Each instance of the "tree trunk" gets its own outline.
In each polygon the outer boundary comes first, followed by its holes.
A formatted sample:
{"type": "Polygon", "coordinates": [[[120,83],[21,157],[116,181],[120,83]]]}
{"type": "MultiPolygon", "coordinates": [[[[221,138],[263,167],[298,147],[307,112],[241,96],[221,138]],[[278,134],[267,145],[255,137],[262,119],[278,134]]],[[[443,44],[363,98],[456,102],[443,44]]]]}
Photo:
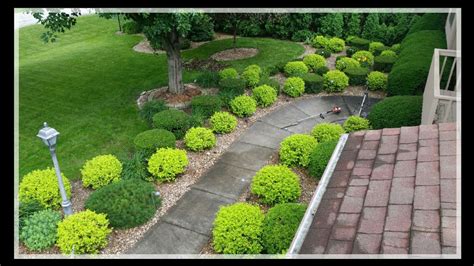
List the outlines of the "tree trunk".
{"type": "Polygon", "coordinates": [[[120,18],[120,14],[117,14],[118,23],[119,27],[119,30],[121,33],[122,29],[120,18]]]}
{"type": "Polygon", "coordinates": [[[163,41],[163,46],[166,51],[168,64],[168,89],[170,92],[178,94],[183,93],[184,89],[184,85],[182,79],[182,62],[180,52],[179,38],[178,34],[173,30],[169,35],[167,39],[163,41]]]}

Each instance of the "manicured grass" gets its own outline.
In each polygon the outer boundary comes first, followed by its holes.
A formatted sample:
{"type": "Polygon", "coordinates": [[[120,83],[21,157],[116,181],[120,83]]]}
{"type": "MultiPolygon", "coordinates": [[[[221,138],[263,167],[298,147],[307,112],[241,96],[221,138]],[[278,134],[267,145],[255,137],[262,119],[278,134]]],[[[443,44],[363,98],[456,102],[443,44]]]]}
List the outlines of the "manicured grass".
{"type": "MultiPolygon", "coordinates": [[[[19,83],[20,177],[33,170],[53,166],[48,150],[36,135],[45,120],[60,132],[57,153],[62,172],[70,179],[79,179],[80,169],[86,160],[101,154],[113,154],[123,161],[133,150],[133,139],[139,133],[147,129],[147,124],[138,117],[136,103],[136,99],[142,91],[167,85],[167,68],[165,55],[153,55],[134,52],[131,48],[143,38],[135,35],[116,35],[117,27],[116,21],[103,19],[93,15],[78,18],[77,25],[65,34],[61,34],[57,42],[44,44],[39,37],[44,30],[41,25],[30,26],[21,29],[19,35],[19,50],[20,56],[19,83]]],[[[247,65],[256,63],[264,67],[294,58],[303,52],[303,47],[295,43],[263,38],[242,38],[238,40],[238,47],[256,47],[261,51],[257,57],[229,62],[240,71],[247,65]]],[[[183,58],[205,58],[214,53],[231,47],[231,40],[222,40],[206,44],[196,49],[183,52],[183,58]]],[[[191,82],[199,72],[184,72],[184,82],[191,82]]]]}

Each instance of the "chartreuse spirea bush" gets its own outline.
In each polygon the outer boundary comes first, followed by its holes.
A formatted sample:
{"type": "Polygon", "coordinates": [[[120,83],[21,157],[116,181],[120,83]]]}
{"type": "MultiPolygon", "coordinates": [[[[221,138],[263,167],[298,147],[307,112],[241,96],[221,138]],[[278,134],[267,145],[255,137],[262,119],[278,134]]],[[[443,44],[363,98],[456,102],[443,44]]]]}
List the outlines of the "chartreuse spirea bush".
{"type": "Polygon", "coordinates": [[[57,226],[61,219],[61,215],[60,212],[47,209],[35,213],[26,219],[23,227],[19,236],[21,241],[25,244],[28,249],[34,251],[41,251],[50,247],[56,242],[57,236],[57,226]]]}
{"type": "Polygon", "coordinates": [[[284,165],[267,165],[260,169],[253,178],[251,186],[251,193],[259,197],[259,199],[263,204],[272,205],[279,203],[295,202],[301,194],[301,191],[299,178],[291,169],[284,165]]]}
{"type": "Polygon", "coordinates": [[[349,79],[345,73],[339,70],[331,70],[324,74],[323,77],[323,86],[325,91],[330,92],[340,92],[344,91],[344,89],[348,87],[349,83],[349,79]]]}
{"type": "Polygon", "coordinates": [[[359,50],[361,51],[358,51],[352,55],[352,58],[356,60],[360,63],[360,65],[364,67],[368,67],[372,66],[374,62],[374,58],[373,54],[368,51],[363,50],[359,50]]]}
{"type": "Polygon", "coordinates": [[[422,105],[422,96],[394,96],[392,97],[388,97],[374,105],[369,113],[368,118],[373,129],[390,128],[396,128],[404,126],[415,126],[420,125],[421,121],[422,105]]]}
{"type": "Polygon", "coordinates": [[[221,133],[229,133],[233,131],[237,125],[237,118],[233,115],[227,112],[221,111],[223,112],[216,112],[212,117],[211,115],[210,122],[211,128],[214,132],[221,133]]]}
{"type": "Polygon", "coordinates": [[[367,85],[370,91],[371,90],[386,90],[388,81],[388,79],[387,75],[381,72],[377,71],[373,71],[372,73],[371,71],[367,77],[367,85]]]}
{"type": "Polygon", "coordinates": [[[174,109],[170,109],[158,113],[153,116],[153,123],[154,127],[167,130],[171,132],[175,135],[177,139],[182,139],[185,133],[192,125],[192,119],[190,115],[181,110],[174,109]]]}
{"type": "Polygon", "coordinates": [[[214,249],[217,253],[230,254],[260,254],[263,248],[261,244],[262,227],[264,219],[264,215],[258,206],[253,205],[246,203],[237,203],[230,205],[221,207],[217,213],[213,225],[213,240],[212,244],[214,249]]]}
{"type": "Polygon", "coordinates": [[[241,77],[246,81],[246,85],[250,87],[254,87],[259,83],[260,77],[260,76],[262,72],[261,68],[257,65],[251,65],[247,67],[246,67],[242,73],[241,77]]]}
{"type": "Polygon", "coordinates": [[[308,168],[310,176],[311,176],[319,180],[322,176],[329,162],[331,157],[334,150],[337,145],[338,140],[330,140],[318,144],[315,149],[311,152],[310,157],[308,168]]]}
{"type": "Polygon", "coordinates": [[[347,68],[352,67],[360,67],[360,63],[356,60],[352,58],[346,57],[345,57],[338,60],[336,62],[336,69],[343,71],[347,68]]]}
{"type": "Polygon", "coordinates": [[[333,52],[337,53],[343,51],[345,47],[345,43],[344,40],[336,37],[332,37],[334,38],[329,39],[328,47],[327,48],[333,52]]]}
{"type": "Polygon", "coordinates": [[[74,252],[74,254],[96,254],[103,248],[107,246],[108,242],[107,238],[112,230],[109,226],[109,222],[105,215],[107,214],[96,213],[90,210],[87,210],[78,212],[68,216],[58,224],[58,235],[57,244],[62,254],[70,254],[74,252]]]}
{"type": "Polygon", "coordinates": [[[314,72],[319,68],[326,66],[326,60],[323,56],[316,54],[308,54],[310,55],[306,55],[303,59],[303,62],[310,70],[314,72]]]}
{"type": "Polygon", "coordinates": [[[277,91],[272,87],[268,85],[260,85],[262,86],[255,87],[252,91],[252,95],[255,100],[256,100],[258,106],[265,107],[272,105],[277,99],[277,91]]]}
{"type": "Polygon", "coordinates": [[[122,164],[115,156],[108,154],[110,155],[100,155],[93,158],[87,161],[86,162],[81,169],[82,181],[84,187],[92,187],[93,189],[97,189],[102,187],[112,182],[116,182],[120,180],[122,169],[122,164]]]}
{"type": "Polygon", "coordinates": [[[318,142],[319,143],[332,140],[339,140],[340,136],[345,133],[345,131],[341,125],[336,123],[320,123],[313,127],[311,134],[318,142]]]}
{"type": "Polygon", "coordinates": [[[232,68],[225,68],[219,72],[219,76],[221,80],[231,78],[238,78],[238,73],[236,69],[232,68]]]}
{"type": "Polygon", "coordinates": [[[370,51],[373,55],[377,49],[386,46],[381,42],[371,42],[369,45],[369,53],[370,51]]]}
{"type": "Polygon", "coordinates": [[[118,228],[122,229],[134,227],[143,224],[153,217],[160,202],[160,198],[154,195],[155,189],[153,185],[147,182],[139,180],[134,180],[130,179],[111,184],[93,192],[85,202],[85,208],[93,211],[97,213],[101,213],[106,214],[112,228],[118,228]]]}
{"type": "Polygon", "coordinates": [[[389,50],[385,50],[383,51],[382,51],[380,55],[382,56],[386,56],[397,57],[397,53],[395,51],[389,50]]]}
{"type": "Polygon", "coordinates": [[[262,242],[264,252],[268,254],[285,254],[290,246],[301,221],[304,216],[307,206],[303,204],[295,203],[281,203],[283,204],[278,204],[268,210],[263,223],[262,242]]]}
{"type": "MultiPolygon", "coordinates": [[[[54,169],[50,168],[42,170],[35,170],[24,176],[19,185],[19,198],[20,202],[25,203],[35,200],[45,208],[60,209],[62,200],[60,193],[56,174],[54,169]]],[[[67,196],[71,197],[71,186],[68,178],[61,173],[67,196]]]]}
{"type": "Polygon", "coordinates": [[[313,136],[304,134],[294,134],[287,137],[280,143],[279,157],[282,164],[289,166],[299,166],[306,167],[309,162],[309,156],[312,150],[316,147],[317,143],[316,139],[313,136]]]}
{"type": "Polygon", "coordinates": [[[184,172],[189,162],[187,158],[186,151],[180,149],[172,148],[160,148],[152,155],[148,161],[148,171],[155,177],[158,182],[172,181],[175,180],[176,176],[184,172]]]}
{"type": "Polygon", "coordinates": [[[230,102],[231,111],[239,117],[245,117],[250,116],[254,113],[255,113],[257,107],[257,103],[253,97],[246,95],[241,95],[236,97],[232,100],[230,102]]]}
{"type": "Polygon", "coordinates": [[[329,45],[329,39],[323,36],[319,35],[317,36],[315,36],[312,42],[312,46],[316,48],[327,48],[329,45]]]}
{"type": "Polygon", "coordinates": [[[148,130],[138,134],[134,139],[134,143],[137,150],[142,151],[150,155],[156,151],[156,149],[164,147],[176,147],[176,139],[173,133],[167,130],[161,129],[151,129],[153,130],[148,130]]]}
{"type": "Polygon", "coordinates": [[[368,119],[363,118],[359,116],[349,116],[343,124],[342,128],[343,127],[345,131],[345,132],[349,133],[352,132],[357,131],[370,129],[370,124],[368,119]]]}
{"type": "Polygon", "coordinates": [[[309,70],[305,63],[301,61],[291,61],[293,62],[289,62],[285,65],[284,70],[286,75],[291,77],[292,76],[298,76],[307,73],[309,70]]]}
{"type": "Polygon", "coordinates": [[[286,94],[292,97],[296,97],[300,96],[304,93],[305,89],[305,84],[302,78],[298,77],[291,77],[287,79],[286,79],[284,83],[283,90],[286,94]]]}
{"type": "Polygon", "coordinates": [[[211,129],[206,128],[202,127],[194,127],[190,129],[189,129],[186,134],[184,138],[184,142],[187,148],[193,151],[200,151],[214,147],[217,141],[215,136],[211,129]]]}
{"type": "Polygon", "coordinates": [[[397,44],[393,44],[390,49],[390,50],[395,52],[395,53],[399,54],[399,53],[401,49],[401,44],[399,43],[397,44]]]}

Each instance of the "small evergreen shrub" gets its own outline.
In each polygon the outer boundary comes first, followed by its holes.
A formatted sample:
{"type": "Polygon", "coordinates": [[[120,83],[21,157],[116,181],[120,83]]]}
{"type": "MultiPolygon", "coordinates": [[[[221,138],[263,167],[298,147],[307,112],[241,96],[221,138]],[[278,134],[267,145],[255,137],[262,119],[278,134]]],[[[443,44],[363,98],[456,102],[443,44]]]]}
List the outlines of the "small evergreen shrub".
{"type": "Polygon", "coordinates": [[[348,57],[352,57],[353,54],[359,50],[360,49],[358,49],[355,47],[348,47],[346,50],[346,56],[348,57]]]}
{"type": "Polygon", "coordinates": [[[306,167],[309,162],[309,155],[312,150],[316,147],[317,143],[316,139],[310,135],[302,134],[294,134],[287,137],[280,143],[280,148],[279,152],[280,160],[284,165],[291,166],[299,166],[306,167]]]}
{"type": "Polygon", "coordinates": [[[231,114],[227,112],[216,112],[210,119],[210,124],[213,131],[219,133],[229,133],[233,131],[237,125],[237,121],[236,117],[231,114]]]}
{"type": "Polygon", "coordinates": [[[349,78],[349,84],[353,86],[364,85],[366,84],[366,79],[369,72],[369,69],[368,69],[364,67],[358,67],[356,68],[346,68],[344,72],[349,78]]]}
{"type": "Polygon", "coordinates": [[[298,76],[307,73],[309,70],[305,63],[300,61],[291,61],[293,62],[288,62],[285,66],[284,70],[286,75],[291,77],[292,76],[298,76]]]}
{"type": "Polygon", "coordinates": [[[139,111],[139,116],[143,119],[151,126],[153,122],[152,117],[157,113],[168,109],[164,100],[153,100],[145,103],[139,111]]]}
{"type": "Polygon", "coordinates": [[[352,58],[358,61],[359,61],[360,65],[364,67],[368,67],[372,66],[374,62],[374,58],[373,54],[367,51],[361,50],[359,51],[358,51],[352,55],[352,58]]]}
{"type": "Polygon", "coordinates": [[[20,239],[26,246],[29,250],[36,251],[41,251],[50,247],[56,242],[57,236],[57,226],[61,219],[61,215],[60,212],[55,211],[48,209],[37,212],[33,214],[25,220],[25,224],[22,228],[20,235],[20,239]]]}
{"type": "Polygon", "coordinates": [[[255,87],[252,91],[252,95],[254,99],[255,99],[258,105],[262,107],[266,107],[272,105],[277,99],[277,91],[273,88],[270,86],[266,85],[262,85],[262,86],[255,87]]]}
{"type": "Polygon", "coordinates": [[[301,76],[302,80],[303,79],[305,86],[305,92],[310,93],[318,93],[322,91],[323,87],[323,77],[317,74],[311,73],[307,73],[301,76]]]}
{"type": "Polygon", "coordinates": [[[227,78],[223,80],[222,79],[219,83],[219,87],[221,88],[221,91],[235,91],[240,93],[241,94],[244,92],[246,84],[246,82],[244,79],[240,78],[227,78]]]}
{"type": "Polygon", "coordinates": [[[189,162],[187,158],[186,151],[180,149],[170,148],[159,148],[150,158],[148,162],[148,171],[155,177],[157,181],[162,182],[175,180],[176,176],[184,172],[189,162]]]}
{"type": "Polygon", "coordinates": [[[124,161],[123,164],[123,168],[121,176],[121,180],[130,180],[128,179],[136,180],[153,181],[154,179],[149,173],[147,169],[147,163],[148,159],[156,150],[152,152],[146,151],[138,151],[133,154],[131,158],[124,161]]]}
{"type": "Polygon", "coordinates": [[[283,91],[288,95],[292,97],[296,97],[300,96],[304,93],[305,89],[305,84],[302,78],[298,77],[291,77],[287,79],[286,79],[284,84],[283,91]]]}
{"type": "Polygon", "coordinates": [[[329,50],[325,49],[317,49],[315,53],[316,54],[323,56],[325,58],[329,58],[331,56],[331,52],[329,50]]]}
{"type": "Polygon", "coordinates": [[[176,147],[176,139],[173,133],[167,130],[161,129],[151,129],[153,130],[148,130],[141,133],[136,136],[134,140],[134,144],[138,151],[142,151],[150,155],[155,152],[157,148],[168,147],[176,147]]]}
{"type": "Polygon", "coordinates": [[[84,187],[92,187],[93,189],[97,189],[102,187],[112,182],[116,182],[120,180],[122,169],[122,164],[115,156],[108,154],[110,155],[100,155],[93,158],[87,161],[86,162],[81,169],[82,181],[84,187]]]}
{"type": "Polygon", "coordinates": [[[213,248],[217,253],[230,254],[258,254],[262,251],[261,238],[264,215],[258,206],[256,206],[246,203],[234,203],[232,205],[221,207],[217,213],[213,224],[212,239],[213,248]]]}
{"type": "Polygon", "coordinates": [[[317,36],[315,36],[312,42],[312,46],[316,48],[327,48],[329,45],[329,39],[323,36],[319,35],[317,36]]]}
{"type": "Polygon", "coordinates": [[[314,72],[319,68],[326,66],[326,60],[323,56],[316,54],[310,54],[306,56],[303,59],[304,64],[312,71],[314,72]]]}
{"type": "Polygon", "coordinates": [[[391,51],[389,49],[391,48],[389,47],[388,47],[384,45],[385,46],[377,47],[376,47],[373,53],[374,56],[382,55],[380,54],[385,51],[391,51]]]}
{"type": "Polygon", "coordinates": [[[344,40],[336,37],[334,37],[329,40],[328,46],[327,48],[333,52],[337,53],[343,51],[345,47],[345,43],[344,40]]]}
{"type": "Polygon", "coordinates": [[[139,180],[135,180],[129,179],[108,185],[92,193],[85,202],[85,208],[93,211],[97,213],[101,213],[106,214],[111,226],[115,228],[125,229],[135,227],[144,223],[151,219],[154,215],[158,206],[160,199],[154,195],[155,189],[152,184],[139,180]]]}
{"type": "Polygon", "coordinates": [[[337,145],[338,140],[332,140],[326,141],[318,144],[315,149],[311,152],[310,157],[308,168],[310,175],[318,180],[321,178],[329,162],[333,152],[337,145]]]}
{"type": "Polygon", "coordinates": [[[194,127],[190,129],[189,129],[186,134],[184,138],[184,142],[187,148],[193,151],[201,151],[207,149],[209,149],[215,146],[217,140],[211,129],[209,129],[202,127],[194,127]]]}
{"type": "Polygon", "coordinates": [[[292,36],[291,40],[295,42],[304,42],[309,39],[310,40],[312,39],[315,33],[311,31],[307,30],[297,30],[292,36]]]}
{"type": "Polygon", "coordinates": [[[173,109],[162,111],[158,113],[153,116],[153,124],[155,128],[168,130],[174,134],[177,139],[182,139],[185,133],[192,125],[192,119],[190,115],[181,110],[173,109]]]}
{"type": "Polygon", "coordinates": [[[342,71],[343,71],[347,68],[352,67],[360,67],[360,65],[358,61],[352,58],[346,57],[336,61],[336,69],[342,71]]]}
{"type": "Polygon", "coordinates": [[[220,79],[219,75],[217,72],[211,71],[205,71],[202,73],[196,78],[195,83],[199,85],[200,87],[205,88],[214,88],[218,86],[220,79]]]}
{"type": "Polygon", "coordinates": [[[219,76],[221,80],[232,78],[230,79],[237,79],[238,77],[238,73],[236,69],[232,68],[225,68],[219,72],[219,76]]]}
{"type": "MultiPolygon", "coordinates": [[[[59,187],[56,174],[54,168],[48,168],[43,170],[34,170],[23,177],[19,185],[19,200],[23,203],[27,203],[36,200],[42,207],[47,208],[60,209],[62,200],[59,190],[59,187]]],[[[62,172],[61,174],[68,199],[71,195],[71,186],[68,179],[62,172]]]]}
{"type": "Polygon", "coordinates": [[[68,216],[58,224],[57,234],[58,233],[57,245],[63,254],[70,254],[74,252],[74,254],[96,254],[103,248],[107,246],[108,242],[107,237],[112,232],[105,214],[99,214],[89,210],[78,212],[68,216]]]}
{"type": "Polygon", "coordinates": [[[239,117],[246,117],[250,116],[254,113],[255,113],[257,106],[257,102],[250,96],[245,95],[241,95],[236,97],[232,100],[230,102],[231,111],[239,117]]]}
{"type": "Polygon", "coordinates": [[[374,54],[377,49],[386,46],[381,42],[371,42],[369,45],[369,49],[368,51],[373,54],[374,54]]]}
{"type": "Polygon", "coordinates": [[[246,81],[246,85],[250,87],[255,87],[258,83],[260,79],[260,76],[262,72],[261,68],[257,65],[251,65],[247,67],[246,67],[241,76],[246,81]]]}
{"type": "Polygon", "coordinates": [[[377,71],[380,71],[388,73],[390,72],[394,64],[397,60],[397,58],[398,57],[387,54],[383,55],[377,56],[374,58],[374,64],[373,69],[377,71]]]}
{"type": "Polygon", "coordinates": [[[387,76],[383,73],[378,71],[373,71],[372,73],[371,71],[367,77],[367,85],[370,91],[371,90],[386,90],[387,86],[388,80],[387,76]]]}
{"type": "Polygon", "coordinates": [[[422,96],[394,96],[392,97],[388,97],[374,105],[369,113],[368,118],[373,129],[392,128],[396,128],[404,126],[415,126],[420,125],[421,121],[422,105],[422,96]]]}
{"type": "Polygon", "coordinates": [[[210,117],[213,114],[218,111],[222,108],[222,103],[221,99],[217,96],[213,95],[202,95],[200,96],[196,96],[192,98],[191,103],[192,113],[195,114],[199,114],[206,118],[210,117]]]}
{"type": "Polygon", "coordinates": [[[264,77],[260,79],[258,86],[267,85],[271,87],[276,91],[276,92],[278,96],[280,88],[280,83],[276,80],[268,77],[264,77]]]}
{"type": "Polygon", "coordinates": [[[369,120],[361,117],[359,116],[349,116],[343,124],[342,128],[343,127],[345,131],[346,132],[348,133],[356,131],[371,129],[370,128],[369,120]]]}
{"type": "Polygon", "coordinates": [[[369,40],[357,37],[356,37],[349,40],[348,39],[348,44],[351,46],[355,47],[360,50],[368,50],[369,48],[370,41],[369,40]]]}
{"type": "Polygon", "coordinates": [[[345,73],[341,71],[337,70],[331,70],[324,74],[323,77],[323,86],[326,92],[339,92],[344,91],[344,89],[348,87],[349,83],[349,79],[345,73]]]}
{"type": "Polygon", "coordinates": [[[328,72],[329,70],[330,69],[326,66],[322,66],[324,67],[319,68],[316,70],[316,74],[321,75],[321,76],[328,72]]]}
{"type": "Polygon", "coordinates": [[[301,194],[301,191],[299,177],[286,166],[282,165],[267,165],[259,170],[254,177],[251,186],[251,193],[259,197],[260,202],[269,205],[273,205],[279,203],[295,202],[301,194]]]}
{"type": "Polygon", "coordinates": [[[290,246],[306,210],[307,205],[296,203],[281,203],[283,204],[278,204],[268,210],[263,223],[262,244],[265,252],[269,254],[285,254],[290,246]]]}
{"type": "Polygon", "coordinates": [[[311,134],[317,141],[319,143],[334,140],[339,140],[340,136],[345,133],[345,131],[342,126],[336,123],[319,123],[312,129],[311,134]]]}

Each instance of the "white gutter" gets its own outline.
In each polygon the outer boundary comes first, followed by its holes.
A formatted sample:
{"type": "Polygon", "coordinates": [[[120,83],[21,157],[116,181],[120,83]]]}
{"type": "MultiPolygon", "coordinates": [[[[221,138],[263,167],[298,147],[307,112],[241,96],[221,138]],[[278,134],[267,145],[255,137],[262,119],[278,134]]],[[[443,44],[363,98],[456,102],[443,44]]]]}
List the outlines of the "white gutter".
{"type": "Polygon", "coordinates": [[[291,258],[298,254],[306,236],[311,225],[314,217],[324,194],[327,186],[333,173],[344,146],[348,138],[348,134],[343,134],[340,138],[336,147],[331,157],[320,181],[318,184],[316,191],[312,198],[310,203],[300,224],[294,238],[286,255],[287,258],[291,258]]]}

